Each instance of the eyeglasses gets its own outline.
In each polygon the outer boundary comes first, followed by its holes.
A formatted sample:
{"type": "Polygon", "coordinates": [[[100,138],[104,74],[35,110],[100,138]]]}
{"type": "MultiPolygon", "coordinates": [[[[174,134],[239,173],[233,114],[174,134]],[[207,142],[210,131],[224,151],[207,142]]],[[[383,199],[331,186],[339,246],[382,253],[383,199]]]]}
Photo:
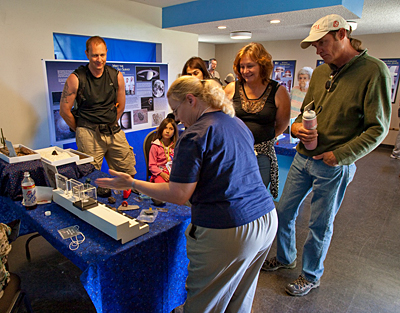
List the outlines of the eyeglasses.
{"type": "Polygon", "coordinates": [[[180,106],[184,101],[180,103],[179,104],[176,108],[172,110],[172,112],[176,118],[177,111],[180,106]]]}
{"type": "Polygon", "coordinates": [[[335,85],[333,83],[335,79],[339,74],[343,68],[343,65],[342,67],[333,69],[330,75],[330,76],[329,80],[325,83],[325,88],[327,91],[328,92],[334,91],[335,87],[335,85]]]}

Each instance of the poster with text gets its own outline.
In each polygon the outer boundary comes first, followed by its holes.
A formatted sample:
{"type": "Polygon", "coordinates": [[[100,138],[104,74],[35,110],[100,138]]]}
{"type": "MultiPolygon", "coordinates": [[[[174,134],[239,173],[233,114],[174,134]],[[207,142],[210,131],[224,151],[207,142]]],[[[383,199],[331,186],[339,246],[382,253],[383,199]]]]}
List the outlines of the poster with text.
{"type": "Polygon", "coordinates": [[[273,68],[272,79],[277,81],[288,90],[289,94],[291,91],[293,86],[295,74],[295,69],[296,61],[273,61],[273,68]]]}
{"type": "MultiPolygon", "coordinates": [[[[124,112],[118,122],[124,132],[128,132],[150,128],[158,125],[165,117],[168,111],[168,103],[166,97],[166,92],[168,84],[168,65],[161,63],[108,62],[108,65],[118,70],[124,76],[125,92],[125,107],[124,112]]],[[[70,74],[81,65],[86,65],[88,61],[52,60],[43,60],[43,66],[45,81],[49,126],[52,145],[59,145],[69,143],[75,141],[75,132],[71,131],[69,127],[59,113],[63,89],[66,81],[70,74]]]]}
{"type": "Polygon", "coordinates": [[[391,79],[391,103],[395,103],[397,92],[399,81],[399,73],[400,59],[381,59],[387,66],[389,70],[391,79]]]}

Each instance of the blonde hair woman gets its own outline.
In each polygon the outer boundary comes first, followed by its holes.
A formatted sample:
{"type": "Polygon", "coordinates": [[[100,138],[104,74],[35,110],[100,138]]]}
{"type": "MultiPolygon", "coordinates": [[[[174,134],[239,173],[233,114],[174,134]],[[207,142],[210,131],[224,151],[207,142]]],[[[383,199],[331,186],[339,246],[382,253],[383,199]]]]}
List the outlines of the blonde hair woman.
{"type": "Polygon", "coordinates": [[[186,231],[187,245],[187,254],[189,259],[188,274],[186,283],[188,295],[184,307],[184,312],[251,312],[252,304],[260,269],[274,239],[277,227],[277,219],[273,201],[262,182],[253,148],[253,136],[243,122],[234,116],[234,110],[220,85],[212,80],[200,80],[194,77],[182,76],[172,84],[167,94],[169,104],[175,115],[187,128],[178,140],[175,149],[175,156],[171,171],[169,184],[156,184],[132,179],[129,175],[110,171],[114,178],[105,178],[96,180],[99,186],[120,189],[133,188],[153,198],[173,203],[182,204],[190,199],[191,204],[192,220],[186,231]]]}

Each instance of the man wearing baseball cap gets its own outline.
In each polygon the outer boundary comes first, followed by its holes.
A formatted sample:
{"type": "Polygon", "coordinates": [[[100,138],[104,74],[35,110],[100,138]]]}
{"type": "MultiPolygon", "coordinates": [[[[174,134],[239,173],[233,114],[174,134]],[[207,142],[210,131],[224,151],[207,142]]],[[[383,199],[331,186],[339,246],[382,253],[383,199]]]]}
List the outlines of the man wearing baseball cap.
{"type": "Polygon", "coordinates": [[[333,233],[333,222],[341,204],[347,187],[352,180],[356,170],[354,162],[366,155],[379,145],[388,133],[391,112],[390,93],[390,74],[386,65],[381,61],[368,55],[366,50],[362,50],[360,41],[350,37],[352,28],[341,16],[334,14],[323,17],[313,24],[308,37],[301,42],[301,47],[306,50],[311,44],[326,63],[315,69],[299,115],[291,127],[292,135],[300,139],[277,209],[279,222],[277,237],[277,256],[265,261],[262,270],[295,269],[297,256],[295,232],[295,224],[299,209],[306,196],[312,191],[310,210],[309,233],[304,246],[302,257],[302,270],[299,278],[286,286],[286,293],[295,296],[303,296],[320,285],[320,279],[324,271],[324,263],[333,233]],[[302,122],[303,112],[310,109],[320,113],[317,117],[317,129],[309,130],[304,128],[302,122]],[[314,150],[307,150],[304,145],[316,139],[319,143],[314,150]]]}

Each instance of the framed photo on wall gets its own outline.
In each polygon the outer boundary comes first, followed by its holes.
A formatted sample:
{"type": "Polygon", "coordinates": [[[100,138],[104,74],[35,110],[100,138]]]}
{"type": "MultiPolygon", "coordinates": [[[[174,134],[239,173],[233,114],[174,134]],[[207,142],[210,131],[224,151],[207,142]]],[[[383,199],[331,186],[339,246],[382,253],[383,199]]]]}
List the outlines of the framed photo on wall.
{"type": "Polygon", "coordinates": [[[272,79],[276,80],[277,81],[288,90],[289,94],[291,91],[293,86],[295,74],[295,69],[296,63],[295,59],[290,61],[273,61],[273,68],[272,79]]]}
{"type": "Polygon", "coordinates": [[[399,81],[399,73],[400,59],[381,59],[388,67],[390,72],[391,80],[391,102],[394,103],[396,99],[399,81]]]}

